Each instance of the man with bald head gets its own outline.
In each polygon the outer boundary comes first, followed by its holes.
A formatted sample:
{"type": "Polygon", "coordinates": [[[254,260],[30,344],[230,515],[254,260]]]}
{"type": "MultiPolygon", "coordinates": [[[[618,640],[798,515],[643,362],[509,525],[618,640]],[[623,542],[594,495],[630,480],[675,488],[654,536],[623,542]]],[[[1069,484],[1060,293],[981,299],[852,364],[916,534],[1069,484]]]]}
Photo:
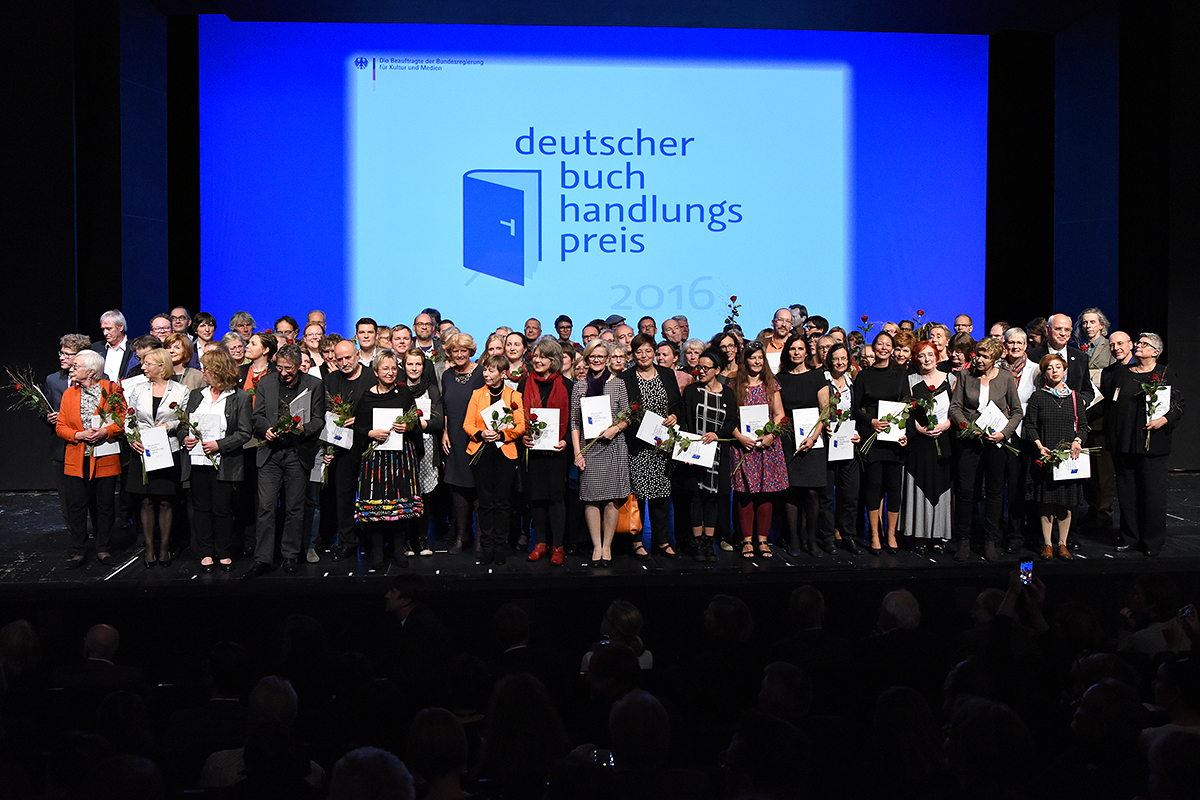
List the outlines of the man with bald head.
{"type": "Polygon", "coordinates": [[[59,671],[54,680],[55,687],[69,690],[78,694],[77,702],[94,709],[109,692],[121,690],[132,690],[141,686],[142,670],[134,667],[118,665],[113,662],[120,642],[119,632],[112,626],[98,623],[88,630],[83,641],[83,663],[69,666],[59,671]]]}
{"type": "Polygon", "coordinates": [[[793,318],[789,308],[781,308],[776,310],[771,323],[772,333],[765,346],[765,351],[771,353],[782,352],[783,347],[793,328],[793,318]]]}
{"type": "Polygon", "coordinates": [[[1048,337],[1045,345],[1030,350],[1027,357],[1035,363],[1039,363],[1042,358],[1050,352],[1062,356],[1068,365],[1066,385],[1077,393],[1080,406],[1085,408],[1092,403],[1095,393],[1090,376],[1088,357],[1083,351],[1069,344],[1074,328],[1073,320],[1065,314],[1054,314],[1048,320],[1048,337]]]}
{"type": "Polygon", "coordinates": [[[1113,358],[1113,363],[1117,365],[1128,365],[1133,363],[1133,342],[1129,334],[1123,331],[1114,331],[1109,337],[1109,344],[1110,352],[1113,358]]]}
{"type": "Polygon", "coordinates": [[[627,324],[621,322],[614,330],[615,337],[616,341],[624,346],[631,357],[633,356],[630,350],[632,341],[636,334],[633,328],[627,324]]]}
{"type": "MultiPolygon", "coordinates": [[[[359,545],[359,540],[355,517],[355,502],[360,459],[352,456],[350,449],[334,446],[332,455],[324,456],[334,494],[336,514],[337,543],[332,549],[333,559],[356,558],[359,545]]],[[[335,345],[333,362],[324,380],[326,395],[331,398],[338,397],[354,409],[367,390],[376,384],[374,372],[359,361],[355,343],[350,340],[342,340],[335,345]]],[[[345,427],[354,425],[352,417],[345,427]]]]}

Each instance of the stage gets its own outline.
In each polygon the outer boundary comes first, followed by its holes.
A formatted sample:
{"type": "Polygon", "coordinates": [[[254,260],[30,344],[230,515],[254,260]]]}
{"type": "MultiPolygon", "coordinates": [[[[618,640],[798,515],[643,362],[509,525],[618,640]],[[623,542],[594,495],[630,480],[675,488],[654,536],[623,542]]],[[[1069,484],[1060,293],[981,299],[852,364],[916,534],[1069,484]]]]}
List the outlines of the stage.
{"type": "MultiPolygon", "coordinates": [[[[923,625],[951,630],[963,627],[976,596],[983,588],[1003,588],[1020,558],[1034,560],[1034,573],[1047,584],[1047,605],[1067,599],[1088,602],[1107,620],[1118,614],[1137,575],[1149,571],[1174,576],[1187,602],[1200,600],[1200,473],[1169,474],[1168,540],[1159,557],[1151,559],[1136,551],[1115,552],[1110,542],[1083,537],[1074,561],[1040,561],[1032,550],[986,563],[976,551],[966,563],[955,563],[950,553],[928,556],[902,550],[895,554],[792,556],[776,546],[773,559],[743,560],[738,553],[719,551],[717,564],[654,557],[644,562],[616,554],[610,567],[596,568],[576,555],[557,568],[546,558],[533,564],[511,549],[503,566],[480,566],[472,554],[448,554],[445,543],[435,541],[433,557],[411,557],[406,571],[425,577],[429,603],[441,614],[465,650],[481,651],[488,646],[491,615],[504,602],[522,603],[535,623],[535,636],[581,652],[595,640],[598,621],[611,600],[622,597],[635,603],[646,613],[646,637],[682,646],[700,631],[703,609],[715,593],[741,596],[754,612],[757,639],[770,642],[788,633],[787,598],[793,588],[811,582],[827,597],[827,623],[848,632],[869,633],[882,595],[903,585],[922,601],[923,625]]],[[[47,638],[71,649],[89,625],[103,621],[116,625],[140,661],[169,676],[179,669],[179,660],[200,659],[213,642],[228,637],[258,647],[269,662],[288,614],[303,613],[323,622],[333,647],[352,649],[378,635],[389,577],[401,572],[395,564],[374,568],[363,559],[334,561],[325,553],[317,564],[301,563],[295,575],[278,568],[257,580],[240,579],[253,560],[238,558],[233,572],[200,573],[198,558],[184,548],[169,567],[144,568],[130,527],[116,532],[113,569],[100,566],[91,552],[85,569],[66,571],[67,539],[54,492],[0,494],[0,541],[4,541],[0,581],[0,624],[22,616],[34,622],[47,638]]]]}

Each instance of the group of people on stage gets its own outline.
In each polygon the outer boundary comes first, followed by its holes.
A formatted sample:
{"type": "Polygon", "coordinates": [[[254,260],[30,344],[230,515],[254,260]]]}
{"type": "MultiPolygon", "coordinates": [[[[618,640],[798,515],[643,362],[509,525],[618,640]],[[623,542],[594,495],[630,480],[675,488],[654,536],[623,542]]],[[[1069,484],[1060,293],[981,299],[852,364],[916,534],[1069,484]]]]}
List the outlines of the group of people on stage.
{"type": "Polygon", "coordinates": [[[783,522],[775,545],[793,554],[893,552],[902,546],[969,559],[977,507],[981,508],[983,558],[1018,553],[1040,527],[1040,557],[1072,558],[1072,512],[1087,500],[1087,526],[1122,550],[1134,545],[1157,556],[1166,537],[1165,474],[1173,429],[1183,416],[1184,401],[1157,334],[1111,331],[1100,309],[1036,319],[1024,327],[998,322],[976,341],[972,319],[960,314],[953,326],[909,320],[847,331],[794,305],[778,309],[762,331],[745,331],[734,321],[707,340],[691,338],[686,317],[640,320],[636,329],[618,314],[588,322],[576,344],[572,319],[559,315],[549,336],[535,319],[476,338],[427,308],[408,325],[385,327],[363,317],[350,338],[326,330],[325,314],[314,310],[302,326],[286,315],[263,331],[248,312],[235,313],[223,337],[213,315],[178,308],[150,319],[150,333],[131,341],[119,310],[101,316],[102,343],[71,333],[60,339],[60,369],[44,382],[60,447],[62,511],[73,541],[68,569],[87,564],[87,516],[91,509],[98,562],[111,566],[116,494],[141,523],[145,567],[171,564],[173,519],[186,492],[201,571],[233,570],[235,519],[253,520],[253,564],[243,577],[260,577],[276,562],[276,514],[283,509],[281,556],[286,572],[318,559],[321,512],[335,516],[334,558],[355,558],[362,546],[372,561],[432,554],[428,531],[443,531],[453,552],[474,551],[481,562],[502,564],[514,544],[532,561],[565,562],[577,518],[591,539],[578,554],[596,566],[610,563],[618,530],[630,531],[629,513],[643,509],[650,528],[649,550],[634,536],[631,555],[716,561],[719,547],[762,562],[775,557],[769,537],[777,510],[783,522]],[[1120,497],[1120,527],[1113,523],[1113,496],[1120,497]]]}

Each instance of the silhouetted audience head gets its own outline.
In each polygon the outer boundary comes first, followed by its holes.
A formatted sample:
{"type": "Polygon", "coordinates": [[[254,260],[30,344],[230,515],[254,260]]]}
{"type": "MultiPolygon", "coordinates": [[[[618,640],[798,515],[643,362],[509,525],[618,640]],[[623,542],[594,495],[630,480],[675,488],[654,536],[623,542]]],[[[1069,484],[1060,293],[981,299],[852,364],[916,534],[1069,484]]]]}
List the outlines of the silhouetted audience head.
{"type": "Polygon", "coordinates": [[[799,586],[792,592],[789,599],[789,612],[794,625],[799,630],[822,628],[825,609],[824,598],[820,591],[811,585],[799,586]]]}
{"type": "Polygon", "coordinates": [[[943,746],[940,727],[928,702],[922,693],[910,687],[894,686],[881,693],[876,705],[872,727],[872,752],[883,761],[898,786],[907,781],[919,781],[944,771],[943,746]]]}
{"type": "Polygon", "coordinates": [[[85,657],[111,661],[116,654],[119,644],[119,632],[113,627],[106,624],[97,624],[88,630],[84,642],[84,651],[85,657]]]}
{"type": "Polygon", "coordinates": [[[1136,691],[1129,685],[1111,678],[1105,678],[1085,691],[1079,701],[1071,721],[1071,731],[1082,740],[1135,743],[1144,725],[1146,714],[1136,691]]]}
{"type": "Polygon", "coordinates": [[[259,680],[250,694],[248,719],[251,729],[266,720],[276,720],[290,727],[295,721],[298,709],[297,696],[290,682],[277,676],[268,676],[259,680]]]}
{"type": "Polygon", "coordinates": [[[41,665],[41,652],[39,640],[33,627],[26,619],[18,619],[0,628],[0,669],[10,680],[31,673],[41,665]]]}
{"type": "Polygon", "coordinates": [[[1123,657],[1115,653],[1096,653],[1072,661],[1071,672],[1074,684],[1073,697],[1081,697],[1087,689],[1106,679],[1113,679],[1136,689],[1140,686],[1139,672],[1123,657]]]}
{"type": "Polygon", "coordinates": [[[609,715],[609,726],[615,767],[622,769],[646,769],[663,766],[670,750],[671,733],[669,716],[660,701],[650,693],[640,690],[632,690],[614,704],[609,715]]]}
{"type": "Polygon", "coordinates": [[[1181,713],[1200,713],[1200,659],[1190,654],[1167,656],[1160,665],[1154,685],[1154,695],[1155,703],[1173,715],[1181,713]]]}
{"type": "Polygon", "coordinates": [[[568,752],[566,731],[549,694],[541,682],[527,672],[505,677],[495,686],[486,718],[479,772],[481,776],[495,780],[515,795],[533,786],[541,786],[552,765],[568,752]]]}
{"type": "Polygon", "coordinates": [[[920,625],[921,613],[918,601],[909,591],[901,589],[888,593],[884,598],[881,605],[878,620],[879,629],[884,632],[895,630],[914,630],[920,625]]]}
{"type": "Polygon", "coordinates": [[[616,600],[609,606],[601,620],[600,632],[614,642],[626,645],[639,658],[646,649],[640,635],[643,623],[643,618],[639,609],[628,601],[616,600]]]}
{"type": "Polygon", "coordinates": [[[726,792],[729,797],[795,798],[802,795],[802,778],[805,769],[800,737],[795,727],[779,718],[756,711],[748,711],[741,716],[727,750],[722,755],[726,792]]]}
{"type": "Polygon", "coordinates": [[[609,703],[614,701],[637,687],[640,678],[641,668],[637,658],[629,647],[618,643],[600,642],[593,647],[588,671],[585,679],[593,694],[609,703]]]}
{"type": "Polygon", "coordinates": [[[813,685],[809,676],[800,668],[793,664],[781,661],[768,664],[765,669],[765,674],[758,697],[758,710],[784,720],[794,725],[810,713],[813,699],[813,685]]]}
{"type": "Polygon", "coordinates": [[[1141,625],[1156,621],[1166,621],[1174,615],[1182,603],[1180,590],[1178,584],[1172,576],[1162,573],[1150,572],[1139,576],[1130,593],[1130,611],[1134,614],[1135,622],[1141,625]]]}
{"type": "Polygon", "coordinates": [[[980,796],[1001,796],[1022,778],[1022,769],[1028,766],[1032,748],[1032,741],[1029,731],[1016,713],[1004,705],[980,697],[966,697],[957,702],[946,729],[945,754],[947,767],[965,789],[980,796]]]}
{"type": "Polygon", "coordinates": [[[721,594],[712,598],[704,613],[705,629],[717,640],[735,643],[745,643],[750,641],[754,630],[753,618],[747,604],[739,598],[721,594]]]}
{"type": "Polygon", "coordinates": [[[530,620],[527,614],[520,606],[513,603],[508,603],[497,609],[492,619],[492,633],[499,647],[503,651],[513,647],[527,644],[530,638],[531,632],[530,620]]]}
{"type": "Polygon", "coordinates": [[[985,627],[998,612],[1005,597],[1005,592],[995,588],[989,588],[983,590],[977,597],[971,611],[972,620],[977,626],[985,627]]]}
{"type": "Polygon", "coordinates": [[[1194,800],[1200,781],[1200,736],[1180,731],[1175,731],[1158,738],[1151,746],[1149,753],[1149,800],[1194,800]]]}
{"type": "Polygon", "coordinates": [[[351,751],[338,760],[334,767],[330,783],[329,800],[414,800],[415,794],[413,778],[403,762],[389,752],[373,747],[363,747],[351,751]]]}
{"type": "Polygon", "coordinates": [[[425,598],[425,581],[420,575],[412,573],[402,573],[392,579],[391,588],[397,592],[400,597],[409,599],[414,603],[423,602],[425,598]]]}
{"type": "Polygon", "coordinates": [[[943,687],[945,699],[943,709],[947,711],[953,708],[961,697],[965,696],[997,699],[998,690],[997,677],[991,662],[979,656],[971,656],[953,667],[947,675],[943,687]]]}
{"type": "Polygon", "coordinates": [[[409,730],[406,751],[408,764],[416,776],[426,785],[450,776],[459,778],[466,772],[468,756],[468,741],[462,725],[452,712],[441,708],[426,708],[417,714],[409,730]]]}

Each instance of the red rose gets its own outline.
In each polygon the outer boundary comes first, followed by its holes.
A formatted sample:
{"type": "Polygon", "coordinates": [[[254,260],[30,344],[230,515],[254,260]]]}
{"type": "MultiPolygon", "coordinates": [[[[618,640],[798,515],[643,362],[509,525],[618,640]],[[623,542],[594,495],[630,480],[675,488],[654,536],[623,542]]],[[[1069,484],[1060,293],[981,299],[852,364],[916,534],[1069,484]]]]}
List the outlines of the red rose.
{"type": "Polygon", "coordinates": [[[788,422],[788,418],[786,416],[782,418],[780,424],[785,424],[788,422]]]}
{"type": "Polygon", "coordinates": [[[861,317],[862,322],[864,322],[864,323],[868,321],[868,315],[863,314],[861,317]]]}
{"type": "Polygon", "coordinates": [[[730,297],[730,301],[734,303],[736,303],[737,299],[737,296],[735,295],[730,297]]]}
{"type": "Polygon", "coordinates": [[[178,403],[176,402],[172,402],[169,406],[170,409],[175,409],[178,407],[178,403]]]}
{"type": "Polygon", "coordinates": [[[423,416],[423,410],[419,409],[417,409],[417,416],[418,418],[423,416]]]}
{"type": "Polygon", "coordinates": [[[530,420],[535,422],[538,421],[538,415],[535,413],[531,412],[530,416],[530,420]]]}
{"type": "Polygon", "coordinates": [[[1157,381],[1160,379],[1158,373],[1154,373],[1152,374],[1151,375],[1151,380],[1153,381],[1157,381]]]}
{"type": "Polygon", "coordinates": [[[301,422],[301,417],[298,415],[296,415],[292,417],[292,422],[298,424],[301,422]]]}
{"type": "Polygon", "coordinates": [[[23,387],[22,386],[22,385],[18,383],[14,387],[17,392],[21,391],[23,387]]]}
{"type": "Polygon", "coordinates": [[[834,398],[836,399],[840,399],[841,395],[840,392],[835,392],[834,394],[834,398]]]}
{"type": "Polygon", "coordinates": [[[931,392],[932,392],[936,391],[936,387],[934,385],[930,384],[929,383],[928,388],[931,392]]]}
{"type": "Polygon", "coordinates": [[[967,423],[965,422],[960,422],[959,425],[959,430],[963,430],[967,428],[967,423]]]}
{"type": "Polygon", "coordinates": [[[1080,347],[1081,351],[1082,351],[1086,352],[1088,349],[1088,345],[1086,344],[1081,344],[1080,347]]]}
{"type": "Polygon", "coordinates": [[[1035,465],[1038,467],[1042,467],[1044,462],[1040,459],[1036,460],[1035,461],[1035,465]]]}
{"type": "Polygon", "coordinates": [[[918,309],[917,313],[918,317],[923,317],[925,312],[923,310],[919,309],[918,309]]]}
{"type": "Polygon", "coordinates": [[[630,409],[634,411],[636,411],[640,410],[640,408],[639,404],[635,403],[630,405],[630,409]]]}

